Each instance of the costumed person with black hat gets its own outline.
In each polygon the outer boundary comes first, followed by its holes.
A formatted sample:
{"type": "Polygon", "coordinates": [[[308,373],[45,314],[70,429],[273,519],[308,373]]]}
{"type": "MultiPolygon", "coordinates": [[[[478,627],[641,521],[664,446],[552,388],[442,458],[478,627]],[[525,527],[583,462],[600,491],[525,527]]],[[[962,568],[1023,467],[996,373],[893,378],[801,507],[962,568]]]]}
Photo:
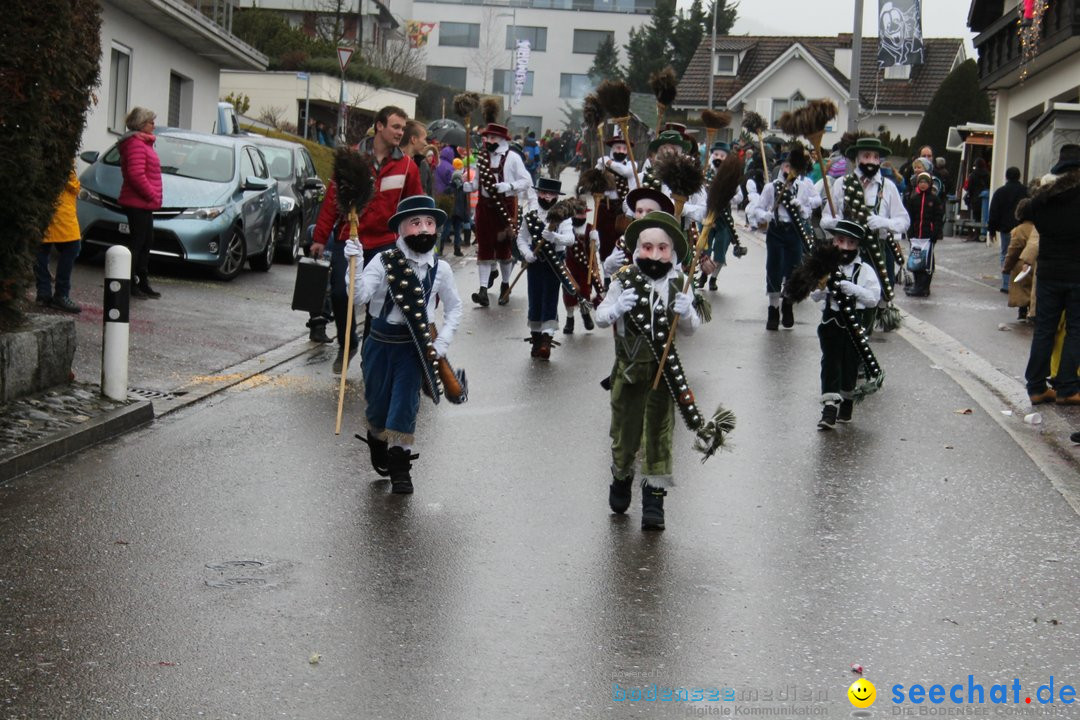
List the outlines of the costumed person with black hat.
{"type": "Polygon", "coordinates": [[[810,292],[809,297],[815,302],[823,302],[822,320],[818,327],[818,334],[821,351],[821,390],[822,414],[817,427],[822,430],[831,430],[837,422],[848,423],[852,421],[860,361],[860,345],[864,345],[865,336],[853,335],[853,330],[859,331],[852,320],[859,317],[850,311],[874,307],[881,296],[881,287],[874,269],[859,259],[859,249],[866,236],[866,229],[854,221],[840,220],[833,229],[833,243],[839,251],[831,273],[835,273],[838,265],[839,275],[823,287],[810,292]]]}
{"type": "Polygon", "coordinates": [[[675,403],[669,387],[651,388],[659,366],[657,346],[661,347],[676,315],[682,319],[678,329],[684,334],[691,334],[702,322],[700,303],[694,292],[684,293],[685,275],[675,265],[688,257],[689,249],[686,237],[675,218],[668,213],[653,212],[630,224],[624,236],[625,246],[632,255],[634,264],[624,267],[615,274],[605,298],[596,311],[596,323],[603,328],[615,324],[615,362],[610,376],[612,460],[613,481],[609,489],[609,504],[613,512],[624,513],[630,506],[636,456],[644,443],[641,467],[642,509],[642,529],[659,530],[664,528],[664,499],[668,489],[674,485],[672,451],[675,403]]]}
{"type": "MultiPolygon", "coordinates": [[[[694,156],[695,143],[676,130],[666,130],[649,144],[650,161],[646,165],[639,179],[640,186],[652,188],[661,192],[669,197],[673,197],[671,189],[655,176],[655,169],[653,165],[662,162],[664,158],[680,152],[689,156],[694,156]]],[[[689,222],[701,223],[705,218],[707,193],[704,183],[699,190],[687,198],[683,205],[679,220],[685,228],[689,222]]],[[[629,205],[623,210],[629,212],[629,205]]]]}
{"type": "MultiPolygon", "coordinates": [[[[697,283],[697,288],[704,288],[707,280],[710,291],[718,290],[717,277],[720,271],[726,264],[728,250],[734,243],[735,247],[734,253],[737,258],[745,254],[746,250],[739,242],[732,215],[730,210],[721,217],[717,217],[709,235],[708,242],[697,283]]],[[[727,143],[717,140],[711,147],[709,161],[705,176],[705,187],[710,186],[731,150],[727,143]]],[[[728,207],[736,208],[742,199],[742,191],[739,187],[732,198],[728,207]]]]}
{"type": "Polygon", "coordinates": [[[476,211],[477,262],[479,278],[479,290],[471,296],[473,301],[484,308],[490,305],[487,288],[492,284],[497,261],[503,280],[498,301],[501,306],[509,302],[510,275],[515,264],[511,252],[511,244],[514,239],[518,200],[520,195],[527,192],[533,183],[520,154],[510,151],[510,134],[505,126],[490,122],[481,133],[484,148],[477,159],[478,180],[464,183],[463,189],[467,194],[479,189],[479,199],[476,211]]]}
{"type": "MultiPolygon", "coordinates": [[[[598,287],[599,278],[591,275],[599,272],[600,262],[596,257],[590,258],[590,252],[594,252],[599,243],[599,234],[588,222],[588,208],[583,200],[577,204],[574,215],[571,219],[574,236],[574,244],[567,248],[565,262],[567,270],[582,294],[588,296],[593,287],[598,287]]],[[[588,332],[595,328],[590,308],[580,303],[576,294],[564,290],[562,294],[564,306],[566,310],[566,319],[563,329],[563,334],[573,334],[575,327],[574,313],[577,309],[581,316],[584,327],[588,332]]]]}
{"type": "MultiPolygon", "coordinates": [[[[853,220],[868,227],[867,240],[863,247],[863,258],[875,268],[882,290],[879,307],[890,307],[893,295],[892,282],[887,268],[894,253],[892,249],[893,236],[898,237],[908,230],[910,219],[896,184],[883,178],[880,172],[881,161],[892,152],[875,137],[860,137],[847,148],[845,154],[854,166],[853,171],[844,177],[842,181],[832,183],[833,206],[823,205],[820,225],[823,230],[832,231],[840,219],[853,220]]],[[[895,324],[899,324],[899,313],[894,308],[895,324]]]]}
{"type": "Polygon", "coordinates": [[[623,203],[628,193],[638,187],[637,167],[629,158],[629,148],[634,144],[620,135],[614,135],[604,140],[611,153],[598,159],[596,168],[610,175],[614,188],[605,192],[597,213],[596,228],[599,235],[599,252],[601,257],[607,257],[613,250],[618,239],[622,234],[627,224],[623,211],[623,203]]]}
{"type": "Polygon", "coordinates": [[[565,250],[575,243],[572,219],[577,208],[568,201],[558,202],[561,194],[561,181],[539,177],[536,186],[536,206],[529,209],[524,215],[517,238],[518,249],[527,266],[528,306],[528,323],[531,335],[531,356],[545,360],[549,358],[553,337],[558,327],[558,305],[560,285],[567,274],[565,266],[565,250]]]}
{"type": "MultiPolygon", "coordinates": [[[[670,197],[651,187],[639,187],[628,194],[625,202],[629,210],[629,217],[633,220],[640,219],[653,212],[662,212],[670,215],[674,214],[674,205],[670,197]]],[[[604,274],[609,277],[626,264],[628,259],[623,245],[620,241],[611,253],[603,261],[604,274]]]]}
{"type": "Polygon", "coordinates": [[[421,389],[426,386],[429,392],[438,392],[441,384],[434,370],[436,358],[444,358],[462,318],[462,306],[450,265],[434,255],[438,224],[447,220],[432,197],[420,195],[403,199],[387,225],[397,236],[394,246],[363,264],[363,247],[353,239],[345,243],[345,256],[358,258],[358,280],[354,301],[356,307],[370,303],[371,329],[361,351],[366,405],[367,439],[374,469],[381,475],[389,475],[394,494],[412,493],[411,462],[418,456],[412,452],[421,389]],[[436,336],[431,337],[437,297],[443,308],[443,323],[436,336]]]}
{"type": "Polygon", "coordinates": [[[792,303],[782,296],[784,282],[801,261],[804,249],[810,246],[807,222],[812,212],[812,186],[798,179],[805,168],[806,156],[801,144],[796,144],[790,153],[780,156],[780,176],[774,181],[765,184],[756,202],[747,208],[747,214],[752,226],[764,229],[767,224],[766,239],[766,290],[769,302],[766,329],[772,331],[778,330],[781,324],[786,328],[792,328],[795,322],[792,303]]]}

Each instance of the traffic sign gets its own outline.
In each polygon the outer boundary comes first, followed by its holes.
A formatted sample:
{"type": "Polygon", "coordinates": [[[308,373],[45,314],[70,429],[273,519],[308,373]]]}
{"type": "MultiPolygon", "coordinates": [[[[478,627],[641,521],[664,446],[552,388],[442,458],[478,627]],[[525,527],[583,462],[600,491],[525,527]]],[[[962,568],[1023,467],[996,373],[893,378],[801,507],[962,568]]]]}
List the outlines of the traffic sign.
{"type": "Polygon", "coordinates": [[[354,52],[354,49],[350,47],[337,47],[337,53],[340,66],[343,74],[354,52]]]}

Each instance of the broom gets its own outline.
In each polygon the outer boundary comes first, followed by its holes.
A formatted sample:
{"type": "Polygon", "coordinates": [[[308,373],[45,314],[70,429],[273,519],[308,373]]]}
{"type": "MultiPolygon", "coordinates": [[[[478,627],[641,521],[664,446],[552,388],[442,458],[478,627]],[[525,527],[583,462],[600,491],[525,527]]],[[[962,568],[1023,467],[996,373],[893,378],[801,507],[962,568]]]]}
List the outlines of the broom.
{"type": "Polygon", "coordinates": [[[594,93],[586,96],[583,102],[583,120],[585,127],[595,132],[597,141],[596,145],[598,153],[594,159],[592,165],[604,154],[602,149],[603,147],[602,128],[604,120],[604,110],[598,98],[594,93]]]}
{"type": "MultiPolygon", "coordinates": [[[[599,208],[606,191],[614,188],[613,180],[610,174],[593,167],[581,173],[576,190],[577,194],[588,194],[592,196],[594,203],[593,228],[598,228],[599,208]]],[[[590,237],[589,244],[589,258],[588,283],[591,287],[593,278],[596,274],[595,269],[595,259],[596,249],[590,237]]]]}
{"type": "Polygon", "coordinates": [[[747,111],[744,115],[743,122],[743,126],[749,133],[757,135],[762,161],[762,167],[765,179],[767,182],[770,176],[763,139],[764,133],[768,126],[763,117],[759,114],[753,111],[747,111]]]}
{"type": "Polygon", "coordinates": [[[700,191],[704,181],[701,167],[697,161],[697,157],[679,152],[657,161],[654,167],[654,176],[666,185],[671,191],[675,209],[675,218],[681,218],[683,207],[689,197],[700,191]]]}
{"type": "Polygon", "coordinates": [[[832,215],[836,217],[836,212],[824,165],[821,143],[827,125],[838,114],[838,109],[835,103],[829,99],[817,99],[809,102],[803,107],[791,112],[784,112],[776,124],[788,135],[802,135],[808,138],[817,152],[827,199],[832,215]]]}
{"type": "Polygon", "coordinates": [[[702,111],[701,116],[702,123],[706,129],[706,147],[711,149],[714,137],[717,131],[726,127],[730,124],[732,117],[730,113],[726,112],[720,112],[706,109],[702,111]]]}
{"type": "Polygon", "coordinates": [[[629,157],[633,168],[637,168],[629,131],[631,89],[625,81],[604,80],[597,88],[596,94],[605,113],[615,123],[619,125],[622,133],[622,137],[626,139],[629,157]]]}
{"type": "MultiPolygon", "coordinates": [[[[343,147],[337,150],[334,157],[333,178],[336,188],[339,215],[347,215],[349,220],[349,240],[358,240],[358,215],[370,200],[374,192],[374,182],[371,169],[364,156],[343,147]]],[[[356,268],[356,256],[349,257],[349,273],[348,302],[346,314],[346,333],[342,350],[343,358],[335,427],[335,434],[340,435],[346,379],[349,360],[356,268]]]]}
{"type": "Polygon", "coordinates": [[[469,176],[470,158],[472,153],[471,138],[471,115],[480,105],[480,96],[474,92],[465,92],[457,95],[453,98],[453,105],[455,113],[464,119],[465,128],[466,150],[466,159],[465,157],[466,168],[465,177],[469,176]]]}
{"type": "MultiPolygon", "coordinates": [[[[707,199],[707,214],[692,255],[683,289],[684,293],[689,292],[698,260],[708,246],[708,238],[716,222],[716,217],[721,217],[725,207],[729,205],[739,185],[742,173],[741,163],[736,153],[730,153],[723,162],[711,181],[707,199]]],[[[661,380],[664,367],[675,337],[679,316],[673,319],[664,349],[659,360],[658,369],[651,388],[657,389],[661,380]]]]}
{"type": "Polygon", "coordinates": [[[674,69],[669,65],[663,69],[652,73],[648,79],[648,83],[655,96],[657,109],[657,118],[656,135],[660,134],[667,108],[671,105],[677,95],[677,79],[674,69]]]}

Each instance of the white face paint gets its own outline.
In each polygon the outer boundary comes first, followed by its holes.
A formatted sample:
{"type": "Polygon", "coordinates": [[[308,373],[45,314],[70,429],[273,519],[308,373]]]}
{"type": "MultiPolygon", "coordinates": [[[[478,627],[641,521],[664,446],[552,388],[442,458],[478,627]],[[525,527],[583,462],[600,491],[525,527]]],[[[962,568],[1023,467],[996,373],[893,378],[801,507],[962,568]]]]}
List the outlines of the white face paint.
{"type": "Polygon", "coordinates": [[[628,153],[628,146],[624,143],[618,142],[612,144],[611,149],[611,153],[622,153],[624,154],[628,153]]]}
{"type": "Polygon", "coordinates": [[[403,220],[399,225],[399,233],[401,237],[409,237],[423,233],[435,234],[437,225],[434,216],[426,215],[414,215],[403,220]]]}
{"type": "Polygon", "coordinates": [[[637,201],[634,210],[634,216],[636,220],[645,217],[648,213],[662,210],[661,209],[660,204],[655,200],[648,198],[642,198],[637,201]]]}

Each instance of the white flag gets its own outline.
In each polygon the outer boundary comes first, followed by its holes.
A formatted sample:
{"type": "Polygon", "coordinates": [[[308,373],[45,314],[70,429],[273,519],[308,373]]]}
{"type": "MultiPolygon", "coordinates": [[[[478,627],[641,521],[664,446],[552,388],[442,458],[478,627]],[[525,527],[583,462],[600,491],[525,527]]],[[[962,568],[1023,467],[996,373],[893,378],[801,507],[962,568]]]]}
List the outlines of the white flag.
{"type": "Polygon", "coordinates": [[[514,83],[513,104],[517,105],[519,102],[527,81],[528,68],[531,52],[530,42],[527,40],[518,40],[516,44],[514,76],[514,83]]]}

